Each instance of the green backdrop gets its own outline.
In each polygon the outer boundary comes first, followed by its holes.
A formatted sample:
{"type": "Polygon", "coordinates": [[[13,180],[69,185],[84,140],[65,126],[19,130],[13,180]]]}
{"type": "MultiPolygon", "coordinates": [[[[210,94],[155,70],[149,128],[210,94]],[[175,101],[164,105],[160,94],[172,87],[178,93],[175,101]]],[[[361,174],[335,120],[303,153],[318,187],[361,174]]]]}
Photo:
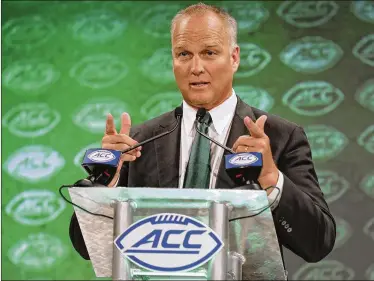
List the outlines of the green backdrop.
{"type": "MultiPolygon", "coordinates": [[[[3,137],[2,178],[2,279],[96,280],[90,264],[79,257],[70,244],[68,229],[72,208],[64,203],[57,192],[60,185],[73,183],[86,175],[79,163],[86,148],[99,146],[104,130],[106,113],[111,111],[119,125],[119,115],[124,111],[130,112],[134,125],[174,108],[182,101],[174,80],[171,67],[169,22],[178,9],[196,2],[24,1],[2,1],[2,133],[3,137]]],[[[323,261],[316,264],[307,264],[286,250],[285,259],[290,278],[314,280],[329,279],[374,279],[374,15],[374,1],[276,1],[256,2],[218,1],[211,2],[229,10],[238,21],[239,27],[238,41],[241,47],[241,66],[235,78],[234,89],[247,103],[303,125],[310,141],[321,185],[338,225],[338,238],[333,252],[323,261]]]]}

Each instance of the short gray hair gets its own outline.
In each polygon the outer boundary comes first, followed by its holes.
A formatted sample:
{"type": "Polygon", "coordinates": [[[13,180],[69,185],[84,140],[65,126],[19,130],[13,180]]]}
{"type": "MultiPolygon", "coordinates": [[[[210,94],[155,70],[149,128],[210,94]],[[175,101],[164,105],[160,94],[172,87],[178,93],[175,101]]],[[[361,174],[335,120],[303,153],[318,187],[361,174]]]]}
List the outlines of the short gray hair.
{"type": "Polygon", "coordinates": [[[191,5],[178,12],[174,17],[171,22],[171,26],[170,31],[172,36],[174,31],[176,22],[183,16],[187,16],[199,14],[203,14],[207,12],[212,12],[219,16],[223,20],[224,20],[227,25],[229,32],[229,38],[230,42],[229,43],[232,49],[237,46],[237,23],[235,19],[227,12],[223,9],[215,6],[209,5],[202,3],[191,5]]]}

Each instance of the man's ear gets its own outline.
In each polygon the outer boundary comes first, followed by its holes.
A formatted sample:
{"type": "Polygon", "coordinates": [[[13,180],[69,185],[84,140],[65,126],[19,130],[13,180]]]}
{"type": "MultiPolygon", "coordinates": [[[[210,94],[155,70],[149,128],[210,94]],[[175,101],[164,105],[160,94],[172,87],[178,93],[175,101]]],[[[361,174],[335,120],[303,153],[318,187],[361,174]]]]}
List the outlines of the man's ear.
{"type": "Polygon", "coordinates": [[[240,48],[237,44],[233,49],[231,55],[232,65],[234,74],[237,70],[238,70],[240,62],[240,48]]]}

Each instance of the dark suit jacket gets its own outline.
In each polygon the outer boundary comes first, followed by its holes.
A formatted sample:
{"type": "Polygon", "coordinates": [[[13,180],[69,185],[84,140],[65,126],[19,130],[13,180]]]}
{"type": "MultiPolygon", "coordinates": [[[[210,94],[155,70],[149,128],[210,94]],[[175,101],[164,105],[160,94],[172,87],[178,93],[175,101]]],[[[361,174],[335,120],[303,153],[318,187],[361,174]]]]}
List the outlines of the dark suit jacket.
{"type": "MultiPolygon", "coordinates": [[[[336,235],[336,226],[320,188],[312,160],[311,150],[304,131],[300,126],[247,105],[239,97],[230,133],[226,145],[231,148],[239,136],[249,134],[243,122],[244,117],[248,116],[254,121],[263,114],[268,116],[264,130],[270,140],[273,157],[278,169],[284,174],[284,182],[282,195],[278,207],[272,212],[279,243],[301,257],[308,262],[316,262],[321,260],[333,249],[336,235]],[[288,225],[293,231],[288,232],[284,225],[288,225]]],[[[135,161],[123,166],[118,186],[139,187],[178,187],[179,173],[180,131],[181,125],[175,131],[168,135],[143,146],[141,157],[135,161]]],[[[131,137],[140,142],[163,132],[171,130],[176,124],[176,120],[173,110],[131,129],[131,137]]],[[[75,248],[83,258],[89,259],[79,226],[74,214],[70,226],[70,237],[75,248]]],[[[236,187],[225,171],[223,158],[216,184],[216,189],[229,189],[236,187]]]]}

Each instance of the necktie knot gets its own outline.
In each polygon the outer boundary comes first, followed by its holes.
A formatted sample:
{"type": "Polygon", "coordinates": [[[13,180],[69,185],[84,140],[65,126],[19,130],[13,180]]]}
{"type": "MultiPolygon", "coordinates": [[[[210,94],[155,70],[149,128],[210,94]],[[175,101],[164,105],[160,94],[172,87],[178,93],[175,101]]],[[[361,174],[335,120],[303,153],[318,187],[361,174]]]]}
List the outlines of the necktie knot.
{"type": "Polygon", "coordinates": [[[201,122],[205,124],[205,125],[209,127],[212,123],[212,119],[210,114],[211,113],[207,112],[206,113],[204,116],[201,120],[201,122]]]}

